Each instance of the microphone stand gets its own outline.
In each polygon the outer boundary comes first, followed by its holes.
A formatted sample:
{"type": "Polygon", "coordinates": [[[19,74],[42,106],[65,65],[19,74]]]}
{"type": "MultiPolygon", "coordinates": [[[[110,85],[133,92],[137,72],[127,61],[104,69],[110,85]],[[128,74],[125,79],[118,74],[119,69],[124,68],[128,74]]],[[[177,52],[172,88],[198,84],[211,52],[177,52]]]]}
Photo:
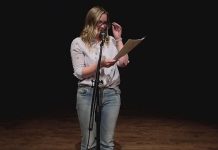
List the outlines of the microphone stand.
{"type": "Polygon", "coordinates": [[[99,81],[100,69],[100,65],[102,53],[102,48],[104,44],[104,39],[102,39],[102,41],[100,45],[100,52],[97,66],[96,75],[96,80],[94,82],[94,86],[92,98],[91,111],[90,115],[89,130],[92,130],[93,128],[93,122],[95,117],[96,124],[97,128],[96,126],[97,135],[96,137],[97,143],[97,150],[100,150],[100,130],[101,114],[101,104],[100,97],[99,92],[100,94],[99,87],[99,83],[104,83],[101,81],[99,81]],[[95,111],[95,116],[94,114],[95,111]]]}

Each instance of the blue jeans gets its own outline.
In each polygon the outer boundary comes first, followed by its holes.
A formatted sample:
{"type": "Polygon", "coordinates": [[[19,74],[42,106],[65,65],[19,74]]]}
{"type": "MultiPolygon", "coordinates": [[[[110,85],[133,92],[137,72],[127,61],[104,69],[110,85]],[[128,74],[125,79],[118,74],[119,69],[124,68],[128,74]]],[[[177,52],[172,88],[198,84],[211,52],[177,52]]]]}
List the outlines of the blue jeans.
{"type": "MultiPolygon", "coordinates": [[[[101,93],[102,97],[100,98],[101,104],[101,109],[100,130],[100,149],[103,150],[113,150],[114,148],[114,135],[116,124],[120,109],[121,102],[120,97],[120,92],[121,94],[119,87],[113,89],[111,88],[100,88],[101,93]]],[[[92,99],[93,92],[93,88],[91,87],[85,86],[83,87],[78,87],[77,94],[77,101],[76,105],[77,113],[80,125],[82,139],[81,140],[81,150],[87,150],[87,145],[89,142],[88,149],[90,149],[96,147],[96,123],[94,118],[93,130],[90,131],[89,128],[90,115],[92,99]]]]}

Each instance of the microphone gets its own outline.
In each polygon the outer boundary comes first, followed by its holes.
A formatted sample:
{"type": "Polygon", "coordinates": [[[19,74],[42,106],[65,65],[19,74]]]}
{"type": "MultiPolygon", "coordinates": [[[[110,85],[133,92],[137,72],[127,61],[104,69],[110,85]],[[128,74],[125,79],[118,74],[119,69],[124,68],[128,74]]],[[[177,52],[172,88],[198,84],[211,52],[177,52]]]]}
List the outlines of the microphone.
{"type": "Polygon", "coordinates": [[[106,34],[107,36],[106,31],[101,31],[100,34],[100,39],[104,42],[105,42],[106,36],[106,34]]]}

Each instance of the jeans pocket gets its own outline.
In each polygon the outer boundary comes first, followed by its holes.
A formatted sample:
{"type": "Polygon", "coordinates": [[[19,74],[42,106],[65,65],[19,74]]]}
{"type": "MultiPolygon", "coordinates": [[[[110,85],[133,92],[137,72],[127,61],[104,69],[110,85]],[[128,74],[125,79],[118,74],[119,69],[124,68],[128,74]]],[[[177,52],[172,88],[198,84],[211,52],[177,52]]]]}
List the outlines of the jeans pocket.
{"type": "Polygon", "coordinates": [[[84,96],[88,94],[89,90],[87,87],[80,87],[79,86],[78,91],[77,93],[82,96],[84,96]]]}

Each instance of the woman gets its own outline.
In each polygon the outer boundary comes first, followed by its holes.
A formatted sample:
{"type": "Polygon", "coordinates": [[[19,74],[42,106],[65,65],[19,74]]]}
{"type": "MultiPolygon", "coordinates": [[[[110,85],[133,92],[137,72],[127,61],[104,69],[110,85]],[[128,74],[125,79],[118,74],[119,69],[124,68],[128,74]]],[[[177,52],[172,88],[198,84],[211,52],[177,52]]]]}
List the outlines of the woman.
{"type": "Polygon", "coordinates": [[[125,55],[117,60],[113,59],[119,51],[123,46],[122,37],[121,39],[122,31],[122,27],[118,23],[114,22],[112,24],[112,28],[113,36],[108,35],[108,30],[110,27],[109,14],[103,7],[95,6],[89,10],[86,16],[85,24],[80,36],[74,39],[71,44],[71,54],[74,72],[74,75],[79,79],[77,93],[77,100],[76,107],[81,130],[82,139],[81,140],[81,150],[96,149],[96,123],[94,123],[93,130],[89,131],[90,115],[92,102],[93,90],[93,84],[96,78],[96,73],[100,50],[101,45],[103,40],[104,42],[102,49],[102,55],[100,63],[99,78],[99,88],[101,92],[100,109],[101,113],[100,130],[100,144],[101,150],[114,150],[114,133],[119,112],[121,103],[120,96],[120,88],[119,90],[120,78],[119,71],[117,66],[122,67],[127,66],[128,62],[128,55],[125,55]],[[106,36],[104,40],[99,33],[105,32],[106,30],[106,36]]]}

